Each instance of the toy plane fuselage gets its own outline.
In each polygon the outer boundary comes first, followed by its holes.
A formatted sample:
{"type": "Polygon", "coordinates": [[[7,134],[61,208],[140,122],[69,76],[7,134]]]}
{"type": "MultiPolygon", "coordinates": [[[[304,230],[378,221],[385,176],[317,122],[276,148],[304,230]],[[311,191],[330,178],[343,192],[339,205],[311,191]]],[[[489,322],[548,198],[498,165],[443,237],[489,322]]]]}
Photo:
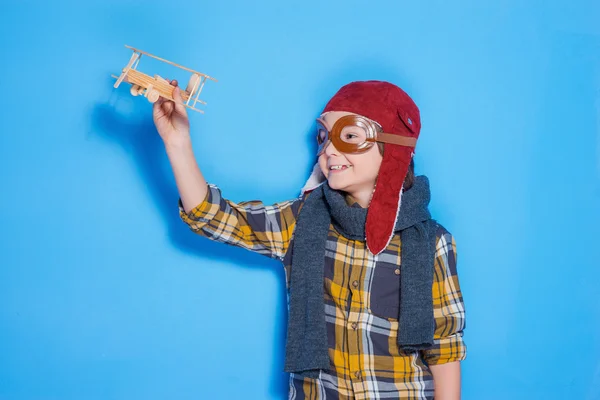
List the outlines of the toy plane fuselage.
{"type": "Polygon", "coordinates": [[[125,46],[133,51],[131,58],[119,76],[112,75],[116,80],[113,88],[117,88],[123,81],[132,84],[130,91],[133,96],[142,95],[147,98],[149,102],[154,103],[161,97],[170,100],[174,100],[173,95],[173,91],[174,87],[165,79],[157,75],[151,76],[137,70],[137,66],[142,55],[143,54],[175,66],[191,73],[191,77],[185,90],[181,90],[181,96],[185,106],[195,111],[202,113],[205,112],[195,107],[197,103],[207,104],[198,98],[207,79],[215,81],[217,80],[205,74],[198,72],[129,46],[125,46]]]}

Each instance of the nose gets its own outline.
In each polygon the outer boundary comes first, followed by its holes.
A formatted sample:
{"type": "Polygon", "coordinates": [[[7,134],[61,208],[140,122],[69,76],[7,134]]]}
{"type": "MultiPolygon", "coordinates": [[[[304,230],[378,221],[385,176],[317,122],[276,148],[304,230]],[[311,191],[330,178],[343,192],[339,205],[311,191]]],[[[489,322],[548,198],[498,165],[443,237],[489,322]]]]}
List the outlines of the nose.
{"type": "Polygon", "coordinates": [[[327,141],[329,142],[325,144],[325,149],[324,147],[323,153],[329,156],[333,155],[337,155],[341,154],[339,152],[331,141],[327,141]]]}

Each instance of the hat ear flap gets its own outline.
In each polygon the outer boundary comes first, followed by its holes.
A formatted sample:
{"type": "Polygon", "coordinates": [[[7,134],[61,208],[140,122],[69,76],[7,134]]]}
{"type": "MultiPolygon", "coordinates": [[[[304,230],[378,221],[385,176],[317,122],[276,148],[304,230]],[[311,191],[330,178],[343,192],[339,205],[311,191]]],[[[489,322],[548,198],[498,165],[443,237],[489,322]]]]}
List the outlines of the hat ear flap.
{"type": "Polygon", "coordinates": [[[313,166],[313,169],[309,178],[301,190],[301,195],[304,195],[305,192],[309,192],[313,190],[325,182],[326,178],[322,172],[318,162],[313,166]]]}
{"type": "Polygon", "coordinates": [[[394,230],[401,205],[401,199],[404,181],[408,171],[411,158],[412,149],[402,146],[388,146],[380,168],[371,202],[367,213],[366,226],[366,238],[367,246],[374,255],[378,254],[386,248],[394,234],[394,230]]]}

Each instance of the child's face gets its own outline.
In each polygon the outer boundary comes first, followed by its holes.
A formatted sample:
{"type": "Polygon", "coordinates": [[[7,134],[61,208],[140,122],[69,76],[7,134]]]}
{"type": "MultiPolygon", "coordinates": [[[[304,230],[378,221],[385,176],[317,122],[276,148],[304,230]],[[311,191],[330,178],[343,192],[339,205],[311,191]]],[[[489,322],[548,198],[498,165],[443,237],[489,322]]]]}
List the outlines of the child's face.
{"type": "MultiPolygon", "coordinates": [[[[360,154],[342,153],[336,149],[333,143],[329,143],[324,151],[319,157],[318,161],[322,172],[327,179],[332,189],[344,191],[352,195],[360,192],[373,190],[382,161],[382,157],[380,153],[377,145],[373,146],[367,151],[360,154]],[[345,166],[341,169],[332,169],[331,166],[345,166]]],[[[353,114],[348,112],[329,112],[322,117],[325,123],[325,128],[331,130],[336,121],[341,117],[353,114]]]]}

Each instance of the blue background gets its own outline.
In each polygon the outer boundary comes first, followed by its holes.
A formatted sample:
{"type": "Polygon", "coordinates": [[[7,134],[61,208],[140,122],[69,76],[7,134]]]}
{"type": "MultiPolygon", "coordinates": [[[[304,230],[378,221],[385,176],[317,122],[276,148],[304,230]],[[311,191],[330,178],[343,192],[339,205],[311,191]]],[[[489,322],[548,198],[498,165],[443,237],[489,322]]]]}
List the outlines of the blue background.
{"type": "MultiPolygon", "coordinates": [[[[206,114],[190,114],[194,149],[204,175],[234,201],[262,199],[266,204],[295,197],[307,178],[314,159],[313,122],[329,97],[343,84],[362,79],[387,79],[404,88],[421,108],[423,127],[416,158],[417,173],[429,175],[433,188],[432,212],[456,236],[459,270],[467,312],[468,359],[463,363],[463,399],[600,399],[600,298],[598,294],[600,195],[600,6],[597,1],[354,1],[219,1],[209,2],[104,0],[81,3],[21,1],[3,5],[0,15],[1,84],[0,173],[0,399],[286,399],[287,375],[282,373],[287,313],[283,270],[277,261],[197,237],[178,218],[176,186],[163,147],[153,126],[149,102],[129,95],[128,84],[113,90],[111,74],[118,74],[131,55],[125,43],[216,77],[203,90],[206,114]]],[[[187,73],[143,57],[139,70],[187,81],[187,73]]]]}

